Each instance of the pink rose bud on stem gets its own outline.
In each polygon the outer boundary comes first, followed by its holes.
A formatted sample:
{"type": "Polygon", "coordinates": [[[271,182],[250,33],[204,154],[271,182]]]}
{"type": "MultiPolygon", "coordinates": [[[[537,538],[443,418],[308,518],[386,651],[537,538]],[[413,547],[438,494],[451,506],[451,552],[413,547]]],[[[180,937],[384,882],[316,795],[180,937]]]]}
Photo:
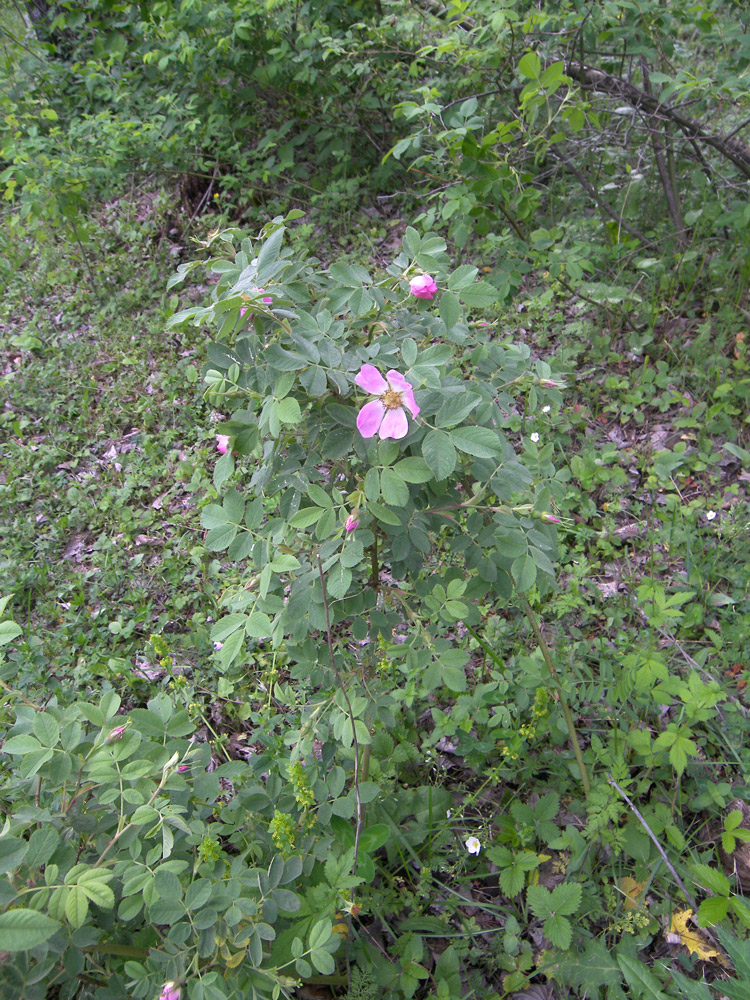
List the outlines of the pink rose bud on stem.
{"type": "Polygon", "coordinates": [[[548,512],[542,512],[541,515],[541,520],[544,522],[549,523],[560,524],[560,519],[548,512]]]}
{"type": "Polygon", "coordinates": [[[105,742],[109,742],[114,741],[121,739],[127,727],[127,724],[116,727],[112,730],[107,737],[105,742]]]}
{"type": "Polygon", "coordinates": [[[359,522],[356,513],[352,513],[347,519],[345,523],[345,530],[348,532],[354,531],[358,526],[359,522]]]}
{"type": "Polygon", "coordinates": [[[164,984],[157,1000],[180,1000],[180,987],[174,982],[171,981],[164,984]]]}
{"type": "Polygon", "coordinates": [[[538,381],[539,386],[545,388],[564,388],[563,384],[554,380],[546,378],[540,378],[538,381]]]}
{"type": "Polygon", "coordinates": [[[218,452],[223,455],[227,453],[229,446],[230,438],[228,435],[218,434],[216,437],[216,447],[218,452]]]}
{"type": "Polygon", "coordinates": [[[417,298],[427,300],[432,299],[439,289],[431,275],[423,274],[410,279],[410,293],[417,298]]]}

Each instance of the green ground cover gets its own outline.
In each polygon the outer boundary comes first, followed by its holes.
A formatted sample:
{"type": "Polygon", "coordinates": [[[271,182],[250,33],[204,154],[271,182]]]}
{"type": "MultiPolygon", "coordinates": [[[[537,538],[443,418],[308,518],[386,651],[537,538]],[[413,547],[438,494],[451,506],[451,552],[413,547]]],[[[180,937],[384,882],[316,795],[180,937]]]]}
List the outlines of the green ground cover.
{"type": "Polygon", "coordinates": [[[741,148],[730,145],[745,106],[736,8],[700,5],[689,15],[626,4],[535,13],[518,4],[436,12],[384,4],[382,9],[277,8],[277,21],[254,4],[198,5],[91,5],[59,8],[61,37],[43,43],[26,29],[19,9],[6,14],[1,182],[7,186],[0,310],[0,579],[6,600],[0,611],[0,980],[4,998],[75,998],[377,997],[748,997],[750,848],[747,663],[750,650],[750,583],[746,229],[741,148]],[[403,438],[377,443],[355,429],[366,395],[354,380],[364,363],[406,373],[421,409],[403,438]],[[662,103],[711,126],[725,148],[679,141],[667,111],[662,147],[634,112],[628,87],[663,88],[662,103]],[[245,127],[265,129],[250,159],[227,121],[234,101],[244,101],[245,127]],[[163,119],[145,114],[155,97],[139,66],[161,66],[163,119]],[[233,73],[261,84],[265,112],[228,85],[233,73]],[[64,73],[89,82],[88,97],[53,96],[64,73]],[[434,275],[434,297],[410,295],[410,277],[434,275]],[[598,53],[599,97],[579,80],[598,53]],[[638,71],[622,74],[614,57],[625,45],[638,71]],[[223,52],[221,88],[211,76],[211,51],[223,52]],[[621,141],[620,124],[638,136],[637,154],[621,141]],[[190,149],[170,137],[194,122],[190,149]],[[105,110],[114,93],[123,104],[123,120],[105,110]],[[57,120],[73,145],[62,154],[57,120]],[[336,74],[319,75],[334,54],[336,74]]]}

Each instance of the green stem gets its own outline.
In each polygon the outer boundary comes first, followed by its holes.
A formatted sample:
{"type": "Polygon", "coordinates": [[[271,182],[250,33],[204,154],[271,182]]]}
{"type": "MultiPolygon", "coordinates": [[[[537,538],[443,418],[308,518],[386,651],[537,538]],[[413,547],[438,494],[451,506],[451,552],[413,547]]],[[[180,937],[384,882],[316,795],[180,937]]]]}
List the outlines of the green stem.
{"type": "Polygon", "coordinates": [[[561,683],[554,665],[550,651],[541,631],[538,621],[527,599],[521,594],[520,600],[551,676],[557,686],[561,705],[568,729],[573,751],[578,764],[585,796],[588,798],[591,789],[589,777],[584,761],[573,718],[561,683]]]}

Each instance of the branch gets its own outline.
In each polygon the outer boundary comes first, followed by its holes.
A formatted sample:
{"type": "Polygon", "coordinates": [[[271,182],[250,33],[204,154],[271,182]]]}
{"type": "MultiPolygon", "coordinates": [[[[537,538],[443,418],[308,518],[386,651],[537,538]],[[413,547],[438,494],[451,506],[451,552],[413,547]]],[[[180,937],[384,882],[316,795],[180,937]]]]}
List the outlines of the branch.
{"type": "Polygon", "coordinates": [[[690,138],[697,139],[710,146],[732,162],[742,173],[745,177],[750,178],[750,148],[733,137],[735,133],[731,133],[727,136],[716,135],[706,130],[702,124],[684,115],[674,107],[662,103],[654,96],[618,77],[613,76],[603,71],[585,66],[579,63],[569,62],[566,66],[566,74],[575,79],[584,87],[600,91],[627,102],[636,109],[643,110],[672,121],[690,138]]]}

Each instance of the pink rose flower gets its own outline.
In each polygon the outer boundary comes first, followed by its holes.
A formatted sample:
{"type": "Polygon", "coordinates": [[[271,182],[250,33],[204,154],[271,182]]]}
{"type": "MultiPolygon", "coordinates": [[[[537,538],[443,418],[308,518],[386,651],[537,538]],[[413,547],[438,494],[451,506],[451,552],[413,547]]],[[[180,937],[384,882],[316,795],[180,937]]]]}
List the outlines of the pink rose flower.
{"type": "Polygon", "coordinates": [[[432,299],[438,290],[438,286],[434,280],[430,275],[424,274],[410,279],[410,288],[411,294],[420,299],[432,299]]]}
{"type": "Polygon", "coordinates": [[[359,522],[356,514],[351,514],[347,519],[345,525],[345,530],[348,532],[354,531],[358,526],[359,522]]]}
{"type": "Polygon", "coordinates": [[[223,455],[227,453],[229,447],[230,437],[227,435],[220,434],[216,436],[216,447],[218,452],[223,455]]]}
{"type": "Polygon", "coordinates": [[[357,427],[363,438],[371,438],[378,432],[381,439],[392,438],[399,440],[408,434],[408,420],[405,407],[415,419],[420,411],[414,397],[413,388],[401,374],[394,370],[388,371],[385,379],[373,365],[365,363],[355,378],[355,383],[366,391],[378,397],[364,405],[357,416],[357,427]]]}
{"type": "Polygon", "coordinates": [[[180,987],[174,982],[171,981],[164,984],[157,1000],[180,1000],[180,987]]]}

